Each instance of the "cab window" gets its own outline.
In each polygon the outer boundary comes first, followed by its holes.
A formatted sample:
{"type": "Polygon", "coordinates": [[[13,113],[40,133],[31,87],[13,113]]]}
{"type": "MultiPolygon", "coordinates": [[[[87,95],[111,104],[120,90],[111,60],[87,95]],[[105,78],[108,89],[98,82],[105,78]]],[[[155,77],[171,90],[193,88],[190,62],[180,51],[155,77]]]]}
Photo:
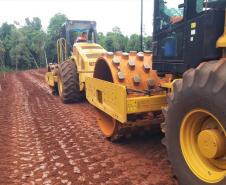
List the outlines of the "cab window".
{"type": "Polygon", "coordinates": [[[207,10],[214,9],[219,9],[219,6],[222,6],[223,2],[222,4],[223,0],[196,0],[196,13],[200,13],[207,10]]]}
{"type": "Polygon", "coordinates": [[[182,5],[184,4],[184,0],[174,0],[176,1],[168,0],[160,0],[159,3],[159,13],[160,17],[159,21],[159,28],[160,30],[166,28],[172,24],[176,24],[182,21],[183,21],[184,9],[182,5]]]}

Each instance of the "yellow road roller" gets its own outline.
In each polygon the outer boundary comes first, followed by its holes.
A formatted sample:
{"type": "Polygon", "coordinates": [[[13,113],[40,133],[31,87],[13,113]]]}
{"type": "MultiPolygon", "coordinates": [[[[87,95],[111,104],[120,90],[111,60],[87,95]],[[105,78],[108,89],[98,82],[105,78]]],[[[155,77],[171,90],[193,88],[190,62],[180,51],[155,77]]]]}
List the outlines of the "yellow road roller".
{"type": "Polygon", "coordinates": [[[152,55],[150,52],[142,53],[138,53],[133,51],[129,53],[116,52],[115,54],[109,52],[97,60],[95,67],[94,76],[86,78],[86,98],[91,104],[98,108],[97,112],[98,116],[97,121],[101,130],[106,137],[112,140],[115,140],[123,136],[131,133],[131,129],[138,127],[146,127],[152,124],[160,124],[163,120],[163,116],[161,116],[161,110],[163,106],[166,106],[166,90],[160,86],[163,84],[168,84],[171,80],[172,75],[166,75],[163,77],[158,77],[157,72],[152,69],[152,55]]]}
{"type": "Polygon", "coordinates": [[[104,54],[107,51],[97,43],[96,22],[94,21],[67,20],[63,25],[61,29],[62,37],[57,40],[57,53],[58,59],[57,63],[52,64],[52,63],[48,65],[48,71],[45,76],[45,80],[52,90],[52,93],[60,96],[62,102],[67,103],[78,102],[82,100],[85,96],[84,89],[85,91],[85,77],[92,77],[93,75],[96,59],[104,54]]]}
{"type": "Polygon", "coordinates": [[[164,140],[167,150],[169,159],[172,165],[174,175],[177,177],[180,185],[226,185],[226,63],[226,23],[225,12],[226,0],[180,0],[176,1],[166,0],[154,0],[153,54],[147,53],[108,53],[97,60],[93,78],[86,78],[86,96],[89,102],[98,108],[98,123],[102,132],[107,138],[114,139],[123,134],[123,130],[128,127],[132,129],[137,126],[145,126],[162,121],[161,127],[166,136],[164,140]]]}
{"type": "MultiPolygon", "coordinates": [[[[114,53],[108,52],[101,52],[93,67],[92,75],[85,75],[83,84],[75,83],[80,75],[71,71],[75,66],[68,68],[67,72],[62,73],[66,65],[60,65],[61,70],[57,70],[59,82],[58,88],[64,102],[70,99],[70,92],[76,91],[64,91],[68,80],[62,80],[66,74],[72,74],[70,84],[81,91],[85,87],[86,99],[97,108],[97,121],[104,136],[112,140],[117,139],[126,134],[132,132],[134,128],[145,127],[156,123],[161,124],[161,128],[165,135],[164,141],[174,174],[178,179],[180,185],[226,185],[226,68],[226,0],[221,0],[154,0],[153,43],[152,53],[148,52],[132,52],[128,53],[118,52],[114,53]]],[[[78,59],[74,58],[74,64],[79,64],[78,59]]]]}

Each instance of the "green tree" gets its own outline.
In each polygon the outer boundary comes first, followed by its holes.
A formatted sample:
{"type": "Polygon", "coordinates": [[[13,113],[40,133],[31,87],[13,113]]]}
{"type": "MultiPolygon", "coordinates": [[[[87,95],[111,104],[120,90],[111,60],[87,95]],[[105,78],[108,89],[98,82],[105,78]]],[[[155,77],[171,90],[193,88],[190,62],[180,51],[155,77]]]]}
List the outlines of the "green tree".
{"type": "Polygon", "coordinates": [[[102,46],[106,45],[105,44],[105,37],[103,33],[101,32],[100,31],[97,35],[98,40],[97,38],[99,44],[102,46]]]}
{"type": "Polygon", "coordinates": [[[122,51],[125,51],[127,43],[127,39],[126,38],[122,33],[119,27],[115,26],[117,27],[115,27],[112,29],[113,33],[114,43],[114,47],[115,51],[120,51],[118,50],[122,51]]]}
{"type": "Polygon", "coordinates": [[[5,61],[4,57],[5,53],[5,49],[2,41],[0,39],[0,66],[1,70],[3,68],[5,68],[5,61]]]}
{"type": "MultiPolygon", "coordinates": [[[[28,69],[37,67],[41,66],[45,66],[45,49],[47,54],[48,60],[51,62],[56,62],[57,59],[56,44],[57,39],[59,39],[61,35],[60,33],[62,25],[68,18],[63,14],[58,13],[52,17],[46,33],[42,30],[41,20],[37,17],[31,18],[33,19],[26,18],[25,21],[26,24],[20,28],[16,28],[13,24],[3,23],[0,27],[0,67],[5,66],[12,69],[28,69]]],[[[119,27],[115,26],[110,33],[109,31],[106,35],[101,32],[98,33],[98,38],[99,42],[106,50],[111,51],[127,51],[127,52],[131,50],[140,51],[140,35],[134,34],[129,37],[123,35],[119,27]]],[[[144,50],[152,50],[152,36],[148,36],[144,38],[144,50]]],[[[19,25],[17,22],[14,24],[19,25]]]]}
{"type": "Polygon", "coordinates": [[[1,27],[0,28],[0,40],[1,40],[5,51],[3,59],[5,63],[5,66],[12,67],[12,64],[10,58],[9,52],[13,45],[13,41],[12,36],[13,32],[17,29],[16,28],[14,25],[6,23],[3,23],[1,27]]]}
{"type": "Polygon", "coordinates": [[[128,40],[128,38],[123,35],[119,27],[114,27],[112,30],[112,32],[108,32],[105,39],[105,43],[104,47],[109,51],[125,51],[126,49],[127,44],[128,40]]]}
{"type": "Polygon", "coordinates": [[[150,36],[146,36],[148,37],[144,37],[144,50],[147,50],[152,51],[152,37],[150,36]]]}
{"type": "Polygon", "coordinates": [[[56,62],[57,60],[56,45],[57,39],[61,38],[60,37],[60,29],[62,26],[62,25],[67,19],[66,15],[60,13],[56,13],[50,20],[50,23],[47,29],[47,35],[48,33],[46,48],[48,60],[51,62],[56,62]]]}
{"type": "Polygon", "coordinates": [[[13,62],[13,66],[15,70],[22,69],[29,69],[33,67],[32,62],[34,62],[34,59],[31,54],[29,49],[24,43],[20,43],[14,47],[10,50],[10,55],[11,59],[13,62]]]}
{"type": "Polygon", "coordinates": [[[13,25],[5,23],[0,27],[0,39],[1,41],[0,48],[4,48],[4,54],[5,55],[1,54],[1,59],[4,63],[7,67],[15,69],[26,69],[33,68],[39,66],[44,66],[44,48],[46,37],[46,33],[42,32],[41,20],[37,17],[35,17],[31,20],[27,18],[25,19],[26,25],[18,29],[13,25]]]}
{"type": "Polygon", "coordinates": [[[33,28],[33,29],[37,30],[41,30],[42,26],[40,18],[36,17],[35,17],[31,20],[28,18],[25,19],[26,25],[33,28]]]}
{"type": "Polygon", "coordinates": [[[132,34],[129,39],[127,46],[127,51],[140,51],[141,50],[140,41],[140,36],[137,34],[132,34]]]}
{"type": "Polygon", "coordinates": [[[27,24],[18,31],[23,32],[21,33],[27,37],[24,37],[24,41],[23,41],[25,44],[29,49],[34,59],[35,63],[35,67],[41,66],[44,67],[45,65],[44,47],[46,43],[46,40],[47,36],[45,32],[43,32],[41,28],[42,28],[41,21],[39,18],[36,17],[35,16],[31,22],[28,18],[25,19],[27,24]]]}
{"type": "Polygon", "coordinates": [[[111,52],[115,51],[114,41],[114,37],[113,37],[112,33],[107,33],[105,40],[105,42],[104,46],[107,51],[113,51],[111,52]]]}
{"type": "Polygon", "coordinates": [[[47,33],[52,36],[59,36],[60,32],[60,29],[62,25],[67,19],[66,15],[59,13],[55,14],[50,20],[50,21],[49,25],[47,29],[47,33]]]}

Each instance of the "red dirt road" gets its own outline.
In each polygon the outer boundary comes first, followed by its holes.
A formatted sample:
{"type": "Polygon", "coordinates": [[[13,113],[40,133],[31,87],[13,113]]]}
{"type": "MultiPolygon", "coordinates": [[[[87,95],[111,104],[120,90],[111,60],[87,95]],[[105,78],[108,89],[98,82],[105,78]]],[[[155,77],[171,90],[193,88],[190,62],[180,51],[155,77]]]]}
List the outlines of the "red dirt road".
{"type": "Polygon", "coordinates": [[[66,105],[62,104],[58,97],[52,96],[43,79],[45,70],[32,70],[18,73],[10,73],[5,76],[0,75],[0,178],[0,185],[7,185],[15,184],[22,185],[30,185],[34,184],[55,185],[61,184],[70,185],[102,185],[106,184],[113,185],[177,185],[176,181],[172,176],[171,168],[167,159],[166,150],[161,144],[162,135],[158,134],[154,132],[145,137],[138,137],[123,141],[117,144],[113,144],[105,139],[100,132],[95,120],[95,112],[93,107],[86,102],[70,105],[66,105]]]}

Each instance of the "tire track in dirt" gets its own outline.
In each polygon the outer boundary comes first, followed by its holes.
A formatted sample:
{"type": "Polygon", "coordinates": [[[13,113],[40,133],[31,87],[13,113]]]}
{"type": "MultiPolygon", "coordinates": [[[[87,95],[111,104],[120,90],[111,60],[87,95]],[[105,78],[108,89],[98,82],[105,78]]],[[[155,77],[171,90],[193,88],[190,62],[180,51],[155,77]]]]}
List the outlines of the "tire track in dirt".
{"type": "MultiPolygon", "coordinates": [[[[83,113],[87,112],[87,108],[88,108],[88,112],[87,115],[91,115],[95,114],[92,107],[86,104],[82,104],[78,105],[67,105],[67,110],[70,110],[70,118],[71,116],[72,120],[76,120],[77,119],[77,115],[76,112],[80,112],[83,105],[85,105],[84,110],[82,110],[83,113]],[[79,109],[77,111],[75,108],[75,107],[79,109]]],[[[82,125],[82,128],[79,129],[86,131],[84,132],[92,133],[93,131],[94,135],[96,133],[99,138],[99,139],[103,139],[102,136],[102,135],[99,131],[99,130],[96,125],[97,124],[83,118],[80,118],[81,124],[79,124],[79,126],[82,125]],[[81,123],[89,123],[87,124],[83,124],[81,123]],[[87,128],[84,128],[85,127],[87,128]]],[[[159,155],[158,154],[164,158],[167,158],[164,155],[157,151],[155,155],[159,155]]],[[[131,142],[130,144],[134,145],[133,142],[137,143],[135,142],[137,141],[129,141],[131,142]]],[[[96,117],[92,116],[91,120],[95,120],[95,118],[96,117]]],[[[161,141],[160,140],[159,136],[157,136],[159,140],[157,141],[161,141]]],[[[165,164],[163,162],[163,168],[165,164]]],[[[140,168],[142,172],[142,167],[140,167],[140,168]]],[[[158,182],[159,179],[155,181],[158,182]]],[[[145,144],[142,143],[142,145],[145,145],[145,144]]],[[[153,160],[153,157],[150,158],[153,160]]],[[[119,162],[120,164],[120,160],[118,160],[119,162]]],[[[143,147],[140,148],[144,148],[144,146],[143,147]]],[[[134,159],[130,160],[133,161],[133,160],[134,159]]],[[[154,181],[153,178],[152,181],[154,181]]],[[[108,141],[107,143],[109,144],[108,141]]],[[[132,151],[135,152],[137,151],[132,151]]],[[[116,155],[119,156],[121,155],[116,155]]],[[[157,159],[158,161],[158,156],[157,159]]],[[[154,139],[156,139],[155,137],[154,139]]],[[[135,147],[137,147],[136,145],[135,147]]],[[[148,147],[147,145],[146,147],[148,147]]],[[[145,171],[144,169],[143,171],[145,171]]],[[[102,147],[103,149],[103,146],[102,147]]]]}
{"type": "MultiPolygon", "coordinates": [[[[171,177],[171,172],[169,164],[166,158],[166,152],[160,141],[162,136],[154,133],[150,137],[138,138],[125,141],[119,144],[113,144],[104,139],[96,124],[94,108],[85,102],[72,105],[65,105],[60,102],[59,98],[50,95],[49,90],[40,75],[36,75],[42,73],[30,71],[26,71],[15,75],[9,75],[9,79],[16,84],[14,88],[15,100],[13,106],[15,110],[9,109],[9,118],[13,118],[11,125],[6,125],[12,127],[13,139],[16,147],[10,147],[14,150],[8,150],[7,153],[14,153],[15,156],[10,156],[12,167],[15,162],[14,171],[11,176],[14,180],[10,181],[6,184],[11,184],[21,182],[18,184],[80,184],[120,184],[125,185],[129,184],[154,185],[177,185],[176,180],[171,177]]],[[[0,113],[0,121],[6,121],[1,116],[2,110],[0,113]]],[[[10,145],[11,141],[4,145],[10,145]]],[[[5,179],[6,174],[1,176],[5,179]]],[[[5,101],[9,101],[7,96],[5,101]]],[[[4,125],[0,123],[0,128],[4,125]]],[[[14,170],[9,168],[10,172],[14,170]]],[[[3,99],[0,99],[1,104],[3,99]]],[[[10,133],[5,134],[10,136],[10,133]]],[[[0,163],[0,170],[2,169],[0,163]]]]}
{"type": "Polygon", "coordinates": [[[0,159],[1,157],[0,164],[0,184],[13,184],[17,182],[12,178],[15,176],[14,170],[14,166],[18,165],[17,164],[14,160],[15,156],[17,153],[17,137],[13,132],[16,128],[13,122],[14,112],[14,107],[13,107],[16,97],[13,95],[16,94],[15,90],[12,85],[8,85],[8,81],[9,83],[13,74],[8,74],[4,76],[2,74],[0,77],[0,82],[2,91],[0,93],[0,159]]]}

